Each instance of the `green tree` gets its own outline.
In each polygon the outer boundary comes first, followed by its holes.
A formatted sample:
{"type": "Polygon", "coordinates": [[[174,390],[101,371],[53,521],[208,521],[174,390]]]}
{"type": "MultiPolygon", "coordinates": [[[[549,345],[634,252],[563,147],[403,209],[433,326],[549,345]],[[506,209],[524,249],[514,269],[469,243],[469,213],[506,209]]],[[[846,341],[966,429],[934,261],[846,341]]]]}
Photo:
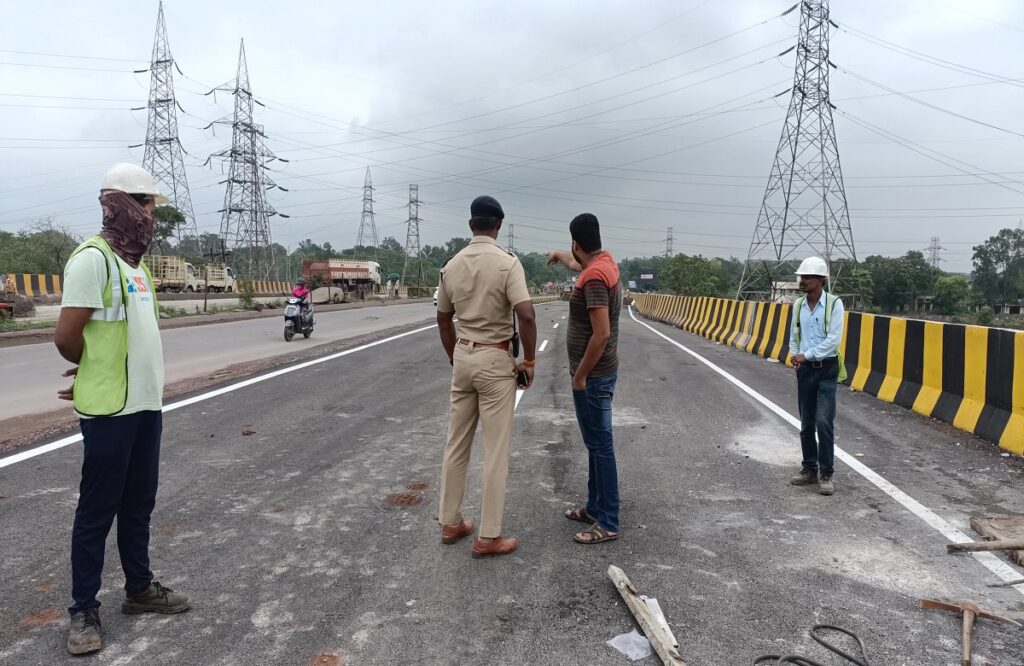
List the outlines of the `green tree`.
{"type": "Polygon", "coordinates": [[[1024,229],[1003,229],[982,244],[974,247],[973,264],[974,288],[983,301],[993,305],[1020,299],[1024,294],[1024,229]]]}
{"type": "Polygon", "coordinates": [[[957,275],[946,275],[938,277],[933,288],[934,300],[934,305],[941,314],[952,315],[963,312],[970,294],[970,286],[966,279],[957,275]]]}
{"type": "Polygon", "coordinates": [[[183,213],[173,206],[167,205],[157,207],[154,214],[154,241],[161,254],[168,253],[173,246],[168,244],[169,239],[175,238],[180,227],[185,224],[186,219],[183,213]]]}
{"type": "Polygon", "coordinates": [[[722,262],[717,259],[711,259],[698,255],[691,256],[679,254],[669,259],[663,273],[662,286],[667,288],[677,293],[689,296],[722,296],[724,284],[722,262]]]}

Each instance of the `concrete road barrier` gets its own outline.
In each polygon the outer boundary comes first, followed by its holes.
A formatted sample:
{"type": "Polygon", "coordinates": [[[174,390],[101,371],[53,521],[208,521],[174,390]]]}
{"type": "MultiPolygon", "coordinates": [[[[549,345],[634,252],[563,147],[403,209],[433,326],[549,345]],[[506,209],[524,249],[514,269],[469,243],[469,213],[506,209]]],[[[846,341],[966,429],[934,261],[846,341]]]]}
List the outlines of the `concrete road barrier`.
{"type": "MultiPolygon", "coordinates": [[[[847,312],[841,346],[849,375],[847,383],[853,390],[861,391],[971,432],[1012,452],[1024,455],[1024,332],[1001,329],[847,312]]],[[[742,301],[708,297],[690,297],[659,294],[637,294],[633,296],[638,313],[731,347],[790,365],[789,335],[792,317],[792,304],[742,301]]]]}

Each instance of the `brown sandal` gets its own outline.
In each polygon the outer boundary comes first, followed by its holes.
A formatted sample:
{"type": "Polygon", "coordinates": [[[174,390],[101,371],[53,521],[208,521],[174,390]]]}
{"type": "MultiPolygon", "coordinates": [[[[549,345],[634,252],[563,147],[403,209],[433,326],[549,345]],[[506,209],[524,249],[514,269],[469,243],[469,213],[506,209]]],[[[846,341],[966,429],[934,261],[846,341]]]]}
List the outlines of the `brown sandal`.
{"type": "Polygon", "coordinates": [[[619,535],[611,532],[599,525],[595,523],[590,529],[583,532],[578,533],[573,537],[575,541],[581,544],[588,545],[596,544],[617,539],[619,535]]]}
{"type": "Polygon", "coordinates": [[[580,507],[575,507],[567,510],[564,515],[567,519],[588,524],[593,524],[597,521],[586,511],[585,507],[580,507]]]}

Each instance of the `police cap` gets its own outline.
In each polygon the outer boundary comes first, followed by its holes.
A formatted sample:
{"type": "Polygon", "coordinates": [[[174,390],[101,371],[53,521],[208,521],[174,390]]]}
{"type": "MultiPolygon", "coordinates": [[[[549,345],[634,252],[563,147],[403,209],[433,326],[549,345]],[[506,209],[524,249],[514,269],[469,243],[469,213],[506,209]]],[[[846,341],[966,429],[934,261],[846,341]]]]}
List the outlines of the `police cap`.
{"type": "Polygon", "coordinates": [[[492,217],[500,220],[504,220],[504,212],[499,202],[491,196],[484,195],[476,198],[471,204],[470,209],[472,217],[492,217]]]}

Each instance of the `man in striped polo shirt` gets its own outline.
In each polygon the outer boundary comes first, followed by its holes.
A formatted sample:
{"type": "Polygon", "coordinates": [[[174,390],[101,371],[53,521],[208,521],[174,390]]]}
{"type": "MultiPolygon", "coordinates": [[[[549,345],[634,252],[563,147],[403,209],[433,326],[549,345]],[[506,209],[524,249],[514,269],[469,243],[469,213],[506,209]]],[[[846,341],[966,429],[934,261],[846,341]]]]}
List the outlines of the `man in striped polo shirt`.
{"type": "Polygon", "coordinates": [[[570,509],[564,514],[568,519],[589,524],[590,528],[575,535],[573,539],[582,544],[595,544],[617,539],[619,532],[619,502],[617,472],[612,433],[612,403],[618,368],[617,344],[619,318],[622,300],[619,269],[611,254],[602,249],[598,219],[589,212],[575,217],[570,224],[572,252],[554,251],[548,254],[548,264],[561,263],[580,274],[571,295],[567,345],[576,415],[589,458],[588,496],[586,505],[570,509]]]}

